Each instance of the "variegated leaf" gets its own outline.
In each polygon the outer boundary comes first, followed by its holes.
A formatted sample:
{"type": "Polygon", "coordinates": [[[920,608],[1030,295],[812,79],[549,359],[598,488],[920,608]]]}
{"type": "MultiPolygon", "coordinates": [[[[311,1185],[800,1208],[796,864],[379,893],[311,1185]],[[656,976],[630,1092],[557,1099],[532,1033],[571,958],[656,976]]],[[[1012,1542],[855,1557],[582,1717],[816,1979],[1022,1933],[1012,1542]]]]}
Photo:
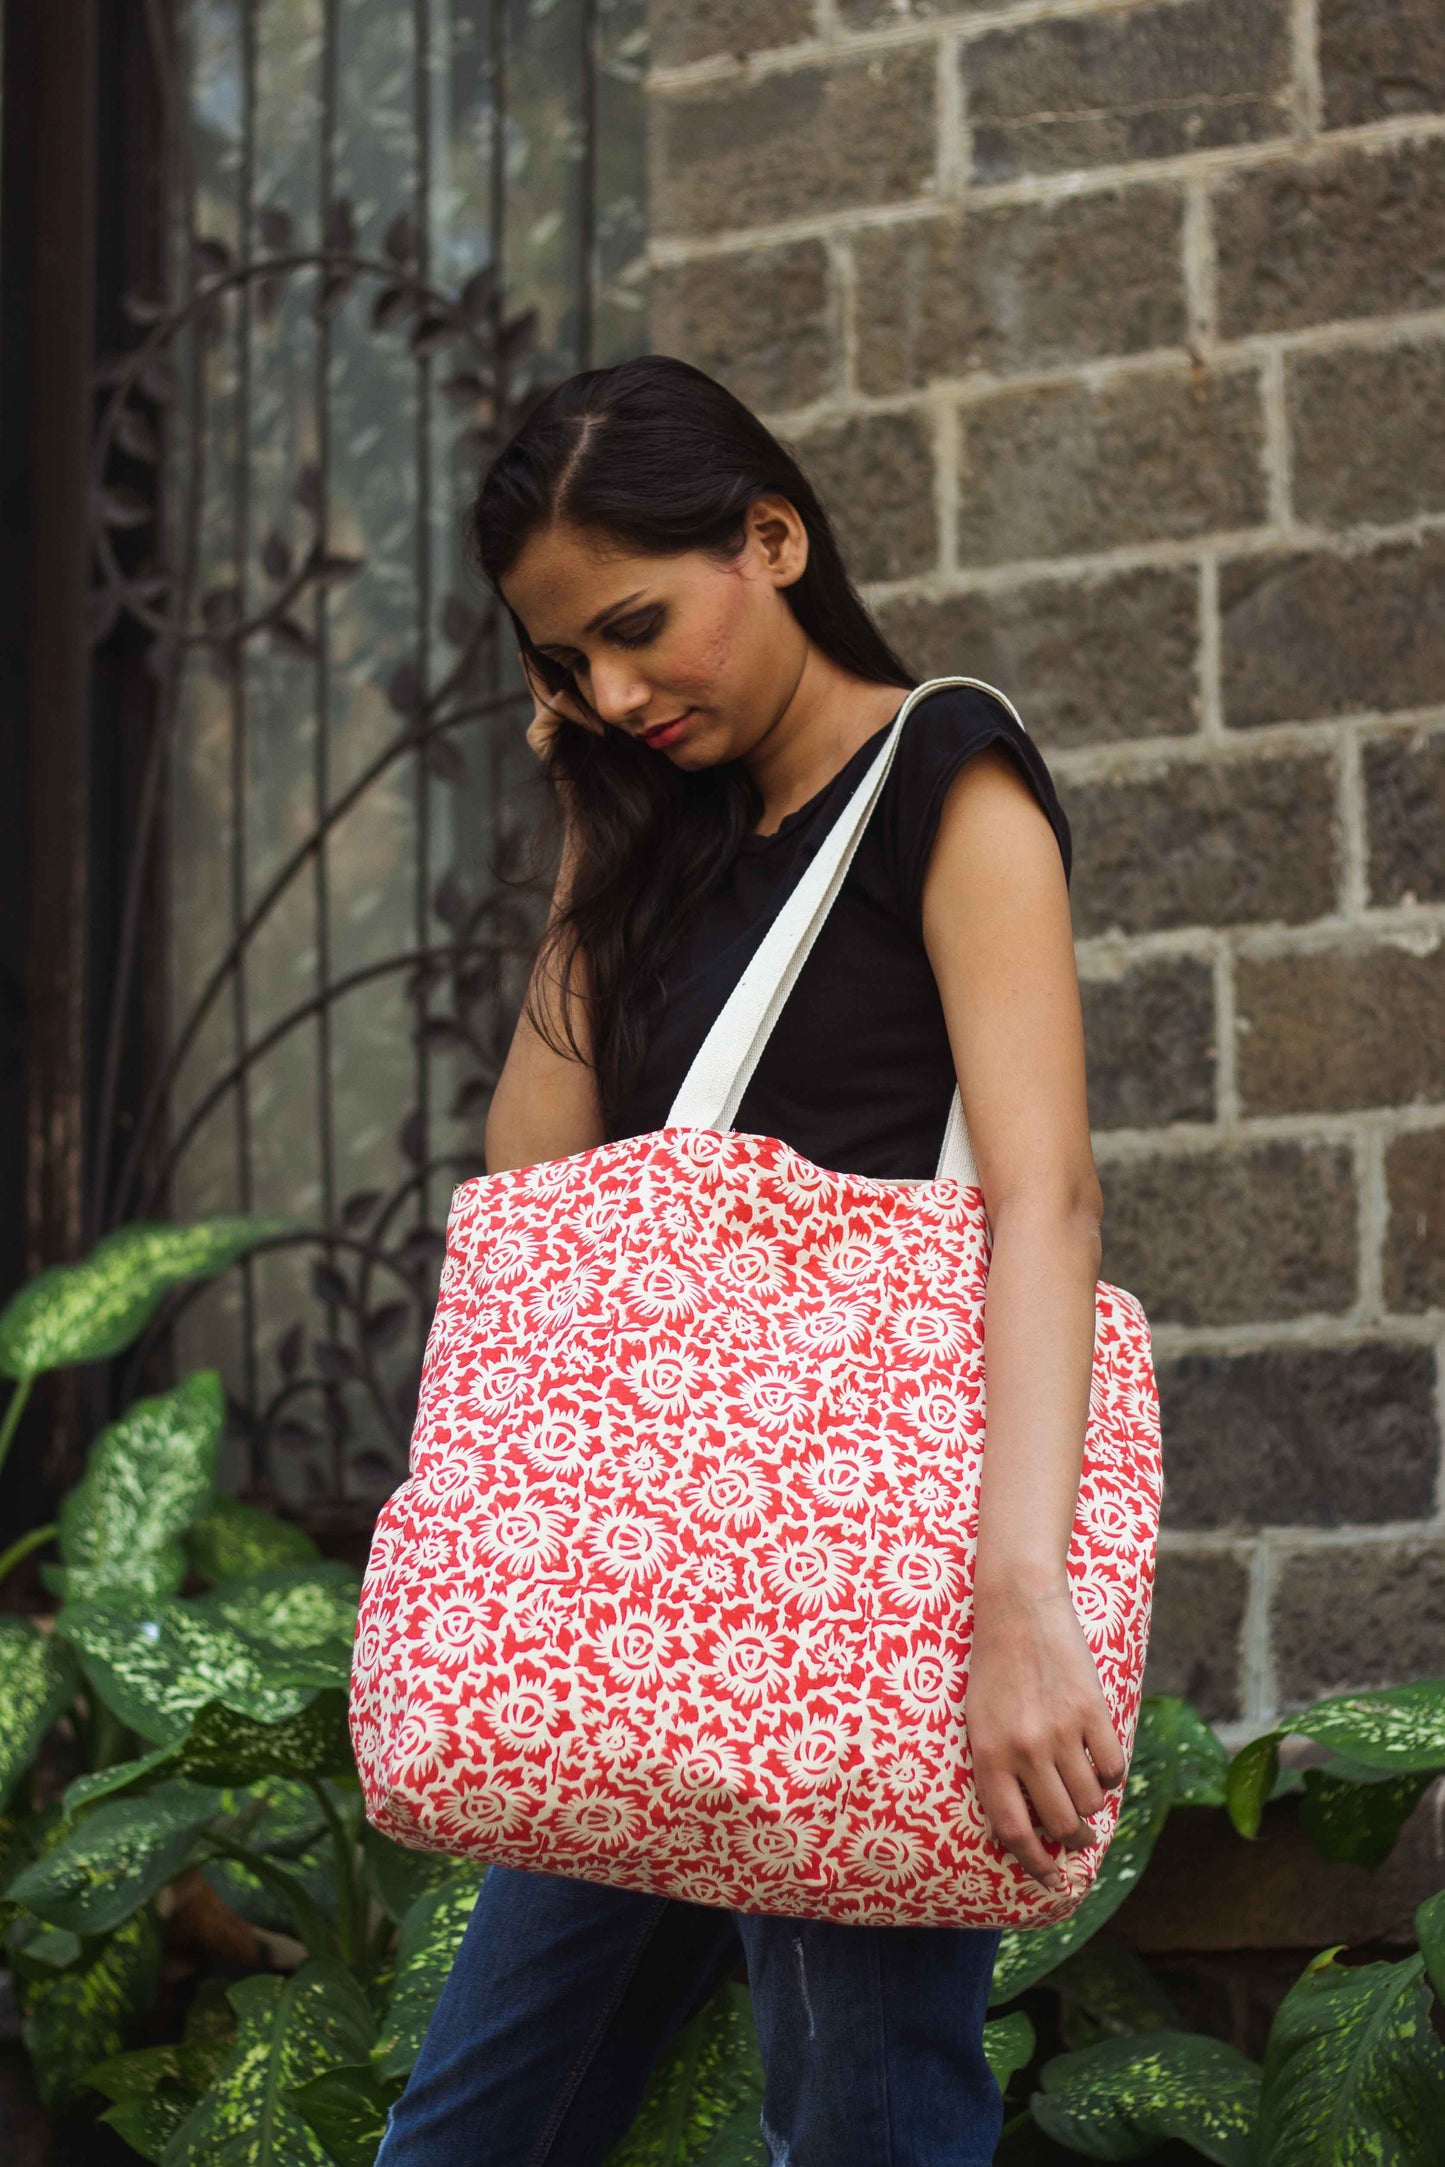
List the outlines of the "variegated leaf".
{"type": "Polygon", "coordinates": [[[133,1608],[97,1603],[68,1604],[57,1614],[56,1629],[77,1647],[87,1679],[120,1719],[155,1744],[175,1744],[186,1734],[197,1712],[212,1700],[266,1725],[297,1715],[323,1685],[335,1683],[335,1666],[329,1654],[321,1663],[271,1650],[200,1608],[210,1597],[189,1601],[170,1598],[149,1604],[138,1617],[133,1608]]]}
{"type": "Polygon", "coordinates": [[[217,1792],[181,1781],[162,1784],[142,1797],[107,1802],[87,1813],[63,1840],[23,1868],[4,1893],[52,1924],[91,1936],[111,1931],[185,1868],[197,1836],[216,1813],[217,1792]]]}
{"type": "Polygon", "coordinates": [[[310,1958],[288,1979],[261,1973],[238,1981],[229,1992],[241,2023],[236,2042],[216,2082],[172,2136],[163,2155],[164,2167],[332,2167],[323,2144],[289,2099],[291,2091],[331,2068],[366,2063],[373,2026],[363,1994],[350,1972],[334,1959],[310,1958]]]}
{"type": "Polygon", "coordinates": [[[1393,1848],[1404,1825],[1435,1777],[1431,1769],[1387,1777],[1362,1768],[1343,1775],[1340,1762],[1329,1767],[1304,1769],[1300,1819],[1322,1857],[1370,1867],[1381,1864],[1393,1848]]]}
{"type": "Polygon", "coordinates": [[[1181,2014],[1173,1997],[1138,1954],[1123,1943],[1095,1938],[1052,1970],[1048,1984],[1062,1999],[1059,2024],[1061,2040],[1068,2049],[1080,2049],[1102,2036],[1181,2028],[1181,2014]]]}
{"type": "MultiPolygon", "coordinates": [[[[224,1858],[208,1860],[201,1869],[205,1881],[228,1905],[251,1924],[271,1932],[289,1934],[296,1932],[295,1913],[274,1885],[241,1862],[224,1858]]],[[[339,1916],[335,1850],[328,1835],[288,1862],[285,1871],[299,1883],[323,1918],[334,1926],[339,1916]]]]}
{"type": "Polygon", "coordinates": [[[1034,2026],[1022,2010],[984,2022],[982,2041],[986,2061],[1002,2092],[1006,2089],[1013,2075],[1028,2064],[1035,2051],[1036,2042],[1034,2026]]]}
{"type": "MultiPolygon", "coordinates": [[[[1432,1679],[1356,1694],[1331,1696],[1289,1717],[1285,1724],[1246,1743],[1230,1761],[1225,1784],[1227,1809],[1235,1826],[1246,1838],[1257,1835],[1265,1802],[1276,1795],[1280,1744],[1286,1733],[1308,1736],[1363,1772],[1394,1776],[1445,1770],[1445,1679],[1432,1679]]],[[[1308,1788],[1294,1770],[1295,1788],[1308,1788]]]]}
{"type": "Polygon", "coordinates": [[[152,2046],[105,2058],[85,2072],[87,2084],[113,2102],[153,2093],[168,2083],[191,2095],[192,2101],[202,2096],[215,2080],[229,2053],[230,2041],[184,2039],[152,2046]]]}
{"type": "Polygon", "coordinates": [[[139,1400],[98,1436],[89,1453],[85,1475],[65,1497],[60,1514],[63,1594],[69,1599],[144,1602],[173,1593],[185,1579],[186,1557],[179,1537],[212,1495],[225,1405],[220,1376],[213,1370],[196,1373],[171,1392],[139,1400]]]}
{"type": "Polygon", "coordinates": [[[117,2053],[151,2009],[159,1976],[161,1939],[153,1908],[146,1906],[135,1911],[99,1943],[91,1944],[80,1962],[43,1980],[27,1979],[24,1989],[22,2036],[32,2064],[41,2098],[52,2109],[67,2105],[83,2092],[85,2072],[98,2060],[117,2053]]]}
{"type": "MultiPolygon", "coordinates": [[[[246,1786],[225,1792],[227,1814],[235,1814],[235,1832],[248,1847],[279,1858],[297,1857],[309,1849],[328,1824],[311,1783],[269,1775],[246,1786]]],[[[320,1786],[340,1812],[351,1803],[343,1782],[326,1778],[320,1786]]]]}
{"type": "MultiPolygon", "coordinates": [[[[208,1702],[194,1713],[184,1737],[174,1746],[162,1746],[143,1757],[75,1778],[64,1792],[63,1807],[67,1815],[103,1795],[127,1795],[170,1775],[221,1787],[248,1787],[268,1777],[295,1779],[342,1774],[353,1767],[348,1729],[346,1694],[339,1689],[326,1689],[295,1714],[270,1724],[239,1714],[219,1701],[208,1702]]],[[[314,1800],[299,1780],[292,1781],[309,1815],[317,1814],[314,1800]]]]}
{"type": "Polygon", "coordinates": [[[231,2050],[236,2030],[235,2012],[220,1991],[220,1981],[204,1981],[187,2009],[184,2039],[107,2058],[84,2073],[87,2085],[115,2104],[99,2117],[143,2157],[158,2163],[172,2134],[217,2079],[231,2050]]]}
{"type": "Polygon", "coordinates": [[[1145,2156],[1170,2139],[1183,2141],[1205,2158],[1228,2167],[1248,2167],[1260,2089],[1259,2068],[1227,2043],[1198,2033],[1164,2030],[1107,2039],[1047,2061],[1029,2104],[1034,2121],[1051,2140],[1087,2157],[1118,2160],[1145,2156]]]}
{"type": "Polygon", "coordinates": [[[184,1540],[192,1568],[200,1576],[213,1582],[243,1578],[278,1568],[303,1566],[319,1558],[319,1549],[303,1529],[274,1515],[233,1499],[221,1499],[190,1525],[184,1540]]]}
{"type": "Polygon", "coordinates": [[[129,2147],[142,2158],[157,2164],[163,2160],[169,2140],[195,2107],[191,2095],[164,2086],[151,2093],[126,2097],[102,2113],[98,2120],[115,2129],[129,2147]]]}
{"type": "Polygon", "coordinates": [[[1415,1924],[1423,1960],[1437,1999],[1445,2006],[1445,1890],[1417,1906],[1415,1924]]]}
{"type": "Polygon", "coordinates": [[[67,1969],[81,1958],[83,1951],[81,1937],[72,1930],[41,1923],[39,1930],[26,1933],[23,1948],[13,1952],[13,1959],[19,1971],[36,1974],[67,1969]]]}
{"type": "Polygon", "coordinates": [[[0,1617],[0,1807],[5,1804],[31,1763],[43,1738],[75,1693],[79,1683],[78,1665],[68,1644],[19,1617],[0,1617]]]}
{"type": "Polygon", "coordinates": [[[607,2155],[605,2167],[703,2167],[704,2162],[733,2167],[767,2167],[769,2152],[761,2131],[763,2072],[749,1992],[740,1982],[728,1982],[681,2030],[651,2076],[631,2129],[607,2155]]]}
{"type": "Polygon", "coordinates": [[[0,1314],[0,1374],[25,1380],[57,1368],[96,1361],[123,1350],[137,1337],[170,1287],[191,1279],[214,1277],[258,1243],[305,1227],[300,1219],[224,1215],[184,1227],[148,1222],[120,1228],[102,1238],[83,1262],[47,1268],[21,1288],[0,1314]]]}
{"type": "Polygon", "coordinates": [[[1445,1769],[1445,1677],[1350,1695],[1333,1696],[1288,1719],[1286,1729],[1309,1736],[1364,1767],[1391,1774],[1445,1769]]]}
{"type": "Polygon", "coordinates": [[[398,1938],[395,1979],[386,2018],[371,2056],[379,2077],[405,2077],[411,2069],[429,2021],[473,1911],[485,1869],[458,1867],[446,1884],[421,1896],[403,1919],[398,1938]]]}
{"type": "Polygon", "coordinates": [[[1192,1725],[1180,1721],[1181,1704],[1174,1696],[1157,1696],[1143,1701],[1116,1828],[1088,1894],[1069,1917],[1057,1924],[1024,1929],[1006,1929],[1001,1935],[993,1977],[990,2003],[1005,2003],[1044,1977],[1082,1945],[1110,1917],[1137,1883],[1182,1784],[1192,1796],[1199,1781],[1199,1745],[1192,1725]]]}
{"type": "Polygon", "coordinates": [[[469,1876],[476,1887],[475,1868],[446,1853],[416,1851],[391,1841],[367,1823],[362,1830],[363,1851],[366,1864],[381,1903],[391,1919],[399,1924],[421,1896],[449,1884],[459,1873],[469,1876]]]}
{"type": "Polygon", "coordinates": [[[1445,2053],[1430,2027],[1431,1996],[1421,1954],[1397,1963],[1337,1964],[1338,1944],[1317,1956],[1278,2006],[1266,2048],[1256,2141],[1258,2158],[1279,2167],[1418,2167],[1442,2159],[1442,2116],[1445,2112],[1445,2053]]]}
{"type": "Polygon", "coordinates": [[[234,1629],[267,1653],[307,1659],[332,1668],[334,1682],[344,1687],[348,1682],[361,1583],[359,1574],[340,1561],[323,1560],[298,1568],[278,1568],[222,1583],[194,1600],[197,1614],[234,1629]]]}
{"type": "Polygon", "coordinates": [[[1257,1836],[1265,1805],[1272,1797],[1279,1768],[1279,1748],[1284,1733],[1274,1729],[1249,1741],[1232,1757],[1226,1776],[1225,1801],[1229,1816],[1238,1833],[1250,1840],[1257,1836]]]}
{"type": "Polygon", "coordinates": [[[400,2083],[379,2078],[368,2064],[332,2068],[287,2093],[290,2103],[319,2138],[335,2167],[372,2167],[385,2126],[388,2109],[402,2089],[400,2083]]]}

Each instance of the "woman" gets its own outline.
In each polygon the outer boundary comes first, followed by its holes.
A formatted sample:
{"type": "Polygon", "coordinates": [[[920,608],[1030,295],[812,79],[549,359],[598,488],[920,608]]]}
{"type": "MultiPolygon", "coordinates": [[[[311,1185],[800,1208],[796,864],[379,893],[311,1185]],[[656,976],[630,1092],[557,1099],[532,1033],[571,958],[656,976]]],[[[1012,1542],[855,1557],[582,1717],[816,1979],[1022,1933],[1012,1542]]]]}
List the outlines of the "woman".
{"type": "MultiPolygon", "coordinates": [[[[483,479],[472,532],[483,572],[508,609],[537,706],[527,735],[557,793],[566,824],[552,914],[486,1125],[487,1171],[532,1164],[661,1126],[695,1051],[786,895],[867,767],[914,682],[851,586],[824,510],[792,455],[724,388],[683,361],[652,355],[575,376],[541,402],[483,479]]],[[[994,1234],[987,1299],[987,1429],[966,1721],[980,1801],[996,1838],[1045,1885],[1061,1885],[1042,1838],[1077,1846],[1126,1764],[1064,1574],[1088,1410],[1102,1203],[1089,1142],[1081,1017],[1068,900],[1070,833],[1042,758],[996,697],[952,686],[918,701],[847,876],[737,1108],[736,1128],[780,1137],[823,1167],[897,1178],[933,1175],[956,1075],[994,1234]]],[[[761,2133],[775,2167],[969,2167],[993,2158],[1003,2106],[980,2046],[997,1931],[855,1925],[741,1913],[495,1865],[489,1873],[404,2097],[393,2110],[378,2167],[597,2167],[631,2124],[650,2069],[672,2036],[745,1961],[766,2071],[761,2133]]]]}

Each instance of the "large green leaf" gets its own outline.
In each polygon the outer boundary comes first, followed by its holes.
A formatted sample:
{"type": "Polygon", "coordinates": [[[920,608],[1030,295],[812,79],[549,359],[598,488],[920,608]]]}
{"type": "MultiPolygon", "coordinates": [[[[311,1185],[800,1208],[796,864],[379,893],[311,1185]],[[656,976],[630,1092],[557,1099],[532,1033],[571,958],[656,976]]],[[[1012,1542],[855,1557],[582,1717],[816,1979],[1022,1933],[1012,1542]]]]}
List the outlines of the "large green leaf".
{"type": "Polygon", "coordinates": [[[168,2082],[190,2094],[193,2101],[203,2095],[217,2078],[229,2052],[230,2041],[208,2039],[187,2039],[159,2044],[106,2058],[86,2071],[86,2082],[111,2101],[150,2094],[168,2082]]]}
{"type": "Polygon", "coordinates": [[[173,1780],[140,1797],[106,1802],[87,1813],[65,1839],[23,1868],[4,1893],[52,1924],[91,1936],[106,1932],[120,1924],[186,1866],[198,1835],[214,1815],[218,1802],[215,1790],[173,1780]]]}
{"type": "Polygon", "coordinates": [[[1036,2038],[1032,2022],[1024,2011],[1018,2009],[1002,2017],[987,2020],[983,2026],[982,2041],[986,2061],[1001,2091],[1005,2091],[1013,2075],[1028,2064],[1036,2050],[1036,2038]]]}
{"type": "Polygon", "coordinates": [[[379,1899],[391,1920],[399,1924],[421,1896],[450,1884],[459,1872],[471,1875],[473,1887],[477,1885],[475,1869],[460,1862],[454,1855],[409,1849],[384,1836],[368,1823],[362,1828],[363,1858],[379,1899]]]}
{"type": "Polygon", "coordinates": [[[1125,1944],[1095,1937],[1049,1974],[1049,1986],[1061,1997],[1059,2032],[1064,2046],[1077,2050],[1102,2037],[1182,2028],[1180,2011],[1171,1994],[1137,1953],[1125,1944]]]}
{"type": "Polygon", "coordinates": [[[173,2133],[163,2155],[164,2167],[332,2167],[322,2142],[292,2103],[290,2093],[333,2067],[353,2067],[367,2061],[372,2035],[372,2019],[361,1989],[347,1967],[331,1959],[312,1957],[285,1981],[273,1974],[257,1974],[238,1981],[229,1991],[240,2021],[237,2040],[214,2086],[173,2133]]]}
{"type": "Polygon", "coordinates": [[[389,2108],[402,2090],[401,2082],[382,2080],[368,2064],[334,2067],[288,2091],[288,2100],[319,2138],[335,2167],[372,2167],[384,2129],[389,2108]]]}
{"type": "Polygon", "coordinates": [[[1353,1763],[1348,1774],[1342,1773],[1342,1763],[1304,1769],[1300,1819],[1322,1857],[1370,1867],[1380,1865],[1392,1850],[1403,1827],[1435,1777],[1431,1769],[1389,1776],[1353,1763]]]}
{"type": "Polygon", "coordinates": [[[195,1600],[196,1613],[237,1631],[270,1656],[273,1652],[306,1658],[332,1666],[333,1678],[323,1681],[347,1684],[361,1588],[361,1576],[341,1561],[321,1560],[304,1566],[278,1568],[222,1582],[195,1600]]]}
{"type": "Polygon", "coordinates": [[[1280,1743],[1287,1734],[1305,1735],[1330,1748],[1342,1763],[1355,1763],[1360,1772],[1397,1777],[1445,1769],[1445,1679],[1431,1679],[1359,1694],[1331,1696],[1289,1717],[1285,1724],[1248,1742],[1231,1760],[1226,1779],[1226,1805],[1236,1828],[1247,1837],[1257,1836],[1265,1802],[1273,1795],[1280,1743]]]}
{"type": "MultiPolygon", "coordinates": [[[[294,1911],[279,1883],[235,1859],[220,1858],[207,1861],[201,1869],[205,1880],[227,1904],[252,1924],[272,1932],[291,1934],[296,1931],[294,1911]]],[[[336,1854],[329,1834],[286,1862],[287,1875],[300,1885],[323,1918],[334,1927],[339,1909],[336,1854]]],[[[253,1840],[247,1847],[260,1850],[253,1840]]]]}
{"type": "Polygon", "coordinates": [[[1088,1894],[1069,1917],[1055,1925],[1005,1930],[1000,1939],[990,1998],[992,2003],[1005,2003],[1038,1981],[1083,1945],[1114,1912],[1137,1883],[1170,1810],[1181,1798],[1193,1803],[1214,1779],[1214,1760],[1200,1740],[1203,1725],[1191,1709],[1175,1696],[1150,1696],[1142,1705],[1116,1828],[1088,1894]]]}
{"type": "Polygon", "coordinates": [[[152,1742],[171,1744],[184,1735],[197,1711],[212,1699],[266,1723],[297,1714],[315,1695],[313,1685],[278,1682],[253,1642],[197,1612],[194,1604],[170,1598],[150,1604],[139,1618],[127,1607],[90,1603],[67,1604],[57,1616],[57,1630],[76,1644],[88,1680],[120,1719],[152,1742]]]}
{"type": "Polygon", "coordinates": [[[1430,1990],[1419,1953],[1399,1963],[1337,1964],[1338,1943],[1315,1958],[1277,2009],[1266,2048],[1257,2140],[1258,2157],[1270,2167],[1338,2167],[1358,2161],[1376,2167],[1422,2167],[1445,2160],[1445,2054],[1430,2028],[1430,1990]]]}
{"type": "Polygon", "coordinates": [[[85,2072],[86,2083],[115,2104],[99,2118],[119,2132],[133,2150],[158,2163],[172,2134],[220,2074],[235,2038],[236,2018],[219,1980],[207,1980],[197,1989],[185,2016],[184,2039],[111,2057],[85,2072]]]}
{"type": "Polygon", "coordinates": [[[195,2103],[191,2095],[164,2085],[151,2092],[127,2096],[101,2114],[99,2120],[115,2129],[131,2149],[145,2159],[158,2165],[173,2134],[192,2111],[195,2103]]]}
{"type": "Polygon", "coordinates": [[[1437,1999],[1445,2006],[1445,1890],[1417,1906],[1415,1923],[1422,1956],[1437,1999]]]}
{"type": "Polygon", "coordinates": [[[270,1513],[233,1499],[219,1499],[186,1531],[185,1544],[193,1570],[203,1578],[215,1582],[246,1577],[280,1567],[297,1567],[319,1558],[317,1546],[303,1529],[270,1513]]]}
{"type": "MultiPolygon", "coordinates": [[[[176,1745],[158,1747],[145,1756],[74,1778],[65,1791],[63,1804],[66,1815],[104,1795],[126,1795],[171,1775],[221,1787],[246,1787],[268,1777],[321,1777],[343,1773],[352,1767],[345,1692],[337,1688],[323,1690],[297,1713],[270,1724],[239,1714],[219,1701],[208,1702],[194,1713],[186,1732],[176,1745]]],[[[305,1792],[308,1814],[317,1810],[310,1792],[305,1792]]]]}
{"type": "Polygon", "coordinates": [[[682,2029],[652,2074],[631,2130],[606,2156],[605,2167],[714,2167],[767,2167],[768,2151],[761,2132],[763,2073],[749,1992],[740,1982],[728,1982],[682,2029]]]}
{"type": "Polygon", "coordinates": [[[31,1763],[44,1736],[75,1693],[80,1679],[71,1647],[26,1620],[0,1616],[0,1806],[4,1805],[31,1763]]]}
{"type": "Polygon", "coordinates": [[[485,1869],[458,1863],[447,1882],[419,1897],[402,1922],[397,1944],[395,1979],[385,2021],[371,2054],[376,2073],[383,2078],[405,2077],[411,2069],[429,2021],[473,1911],[485,1869]]]}
{"type": "Polygon", "coordinates": [[[64,1564],[59,1591],[69,1599],[144,1602],[171,1594],[181,1586],[187,1563],[179,1536],[212,1497],[225,1401],[218,1372],[200,1371],[170,1392],[139,1400],[99,1434],[89,1453],[85,1477],[66,1495],[60,1510],[60,1547],[64,1564]]]}
{"type": "Polygon", "coordinates": [[[133,1912],[113,1933],[87,1947],[79,1963],[43,1979],[27,1976],[23,1988],[22,2034],[43,2102],[52,2109],[68,2104],[83,2092],[86,2074],[96,2061],[116,2053],[152,2006],[159,1975],[161,1939],[153,1908],[146,1906],[133,1912]]]}
{"type": "Polygon", "coordinates": [[[1363,1766],[1390,1774],[1445,1769],[1445,1680],[1438,1677],[1365,1693],[1330,1697],[1287,1719],[1287,1729],[1309,1736],[1363,1766]]]}
{"type": "Polygon", "coordinates": [[[97,1361],[125,1349],[139,1334],[170,1287],[190,1279],[214,1277],[256,1244],[305,1227],[302,1219],[224,1216],[186,1226],[146,1223],[120,1228],[102,1238],[82,1263],[49,1267],[20,1289],[0,1314],[0,1374],[25,1380],[60,1367],[97,1361]]]}
{"type": "MultiPolygon", "coordinates": [[[[234,1830],[249,1847],[275,1857],[296,1858],[309,1850],[329,1824],[311,1783],[269,1774],[228,1794],[228,1813],[232,1796],[236,1800],[234,1830]]],[[[322,1785],[337,1806],[340,1786],[332,1782],[322,1785]]]]}
{"type": "Polygon", "coordinates": [[[1259,2067],[1222,2040],[1184,2031],[1162,2030],[1107,2039],[1047,2061],[1041,2072],[1041,2089],[1032,2094],[1029,2105],[1035,2122],[1052,2140],[1088,2157],[1111,2160],[1139,2159],[1170,2138],[1184,2141],[1205,2158],[1232,2167],[1248,2167],[1260,2089],[1259,2067]]]}

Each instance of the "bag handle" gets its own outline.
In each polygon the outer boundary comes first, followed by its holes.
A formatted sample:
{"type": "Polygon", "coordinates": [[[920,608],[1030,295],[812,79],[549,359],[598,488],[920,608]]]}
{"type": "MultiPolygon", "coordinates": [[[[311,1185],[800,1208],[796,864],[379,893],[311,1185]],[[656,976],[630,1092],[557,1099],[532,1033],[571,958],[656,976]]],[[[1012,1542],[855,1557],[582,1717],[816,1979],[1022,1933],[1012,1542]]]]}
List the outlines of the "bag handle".
{"type": "MultiPolygon", "coordinates": [[[[784,903],[707,1034],[679,1088],[667,1119],[668,1123],[728,1130],[784,1003],[838,892],[896,753],[906,718],[918,700],[933,690],[952,685],[972,686],[998,699],[1021,731],[1025,728],[1011,702],[995,688],[971,676],[944,676],[920,682],[905,698],[882,748],[784,903]]],[[[936,1178],[953,1178],[968,1186],[979,1180],[956,1085],[945,1125],[936,1178]]]]}

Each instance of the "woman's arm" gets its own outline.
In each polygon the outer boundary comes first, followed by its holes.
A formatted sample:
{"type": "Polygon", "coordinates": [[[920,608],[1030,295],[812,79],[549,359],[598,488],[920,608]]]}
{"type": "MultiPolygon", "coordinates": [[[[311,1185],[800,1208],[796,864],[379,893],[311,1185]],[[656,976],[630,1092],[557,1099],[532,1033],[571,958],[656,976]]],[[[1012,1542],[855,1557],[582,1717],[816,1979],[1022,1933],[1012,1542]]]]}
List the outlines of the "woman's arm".
{"type": "Polygon", "coordinates": [[[1082,1022],[1067,885],[1056,838],[1029,785],[1006,750],[993,745],[970,757],[948,789],[922,892],[924,939],[938,982],[993,1238],[985,1313],[987,1418],[974,1589],[974,1632],[965,1715],[980,1802],[998,1840],[1045,1884],[1063,1885],[1028,1815],[1027,1792],[1048,1835],[1076,1846],[1094,1839],[1080,1818],[1104,1804],[1104,1788],[1123,1780],[1125,1760],[1069,1590],[1064,1564],[1077,1503],[1090,1390],[1102,1202],[1089,1136],[1082,1022]]]}
{"type": "MultiPolygon", "coordinates": [[[[572,966],[570,998],[564,998],[557,960],[545,967],[540,952],[532,971],[529,989],[551,1032],[565,1046],[564,1010],[570,1007],[576,1042],[588,1052],[587,1062],[554,1050],[531,1024],[524,1005],[490,1103],[484,1133],[484,1155],[488,1174],[568,1155],[605,1141],[605,1122],[591,1051],[590,1021],[585,1001],[589,983],[585,956],[579,955],[572,966]]],[[[565,903],[573,867],[572,831],[565,827],[561,862],[549,913],[549,929],[565,903]]]]}

